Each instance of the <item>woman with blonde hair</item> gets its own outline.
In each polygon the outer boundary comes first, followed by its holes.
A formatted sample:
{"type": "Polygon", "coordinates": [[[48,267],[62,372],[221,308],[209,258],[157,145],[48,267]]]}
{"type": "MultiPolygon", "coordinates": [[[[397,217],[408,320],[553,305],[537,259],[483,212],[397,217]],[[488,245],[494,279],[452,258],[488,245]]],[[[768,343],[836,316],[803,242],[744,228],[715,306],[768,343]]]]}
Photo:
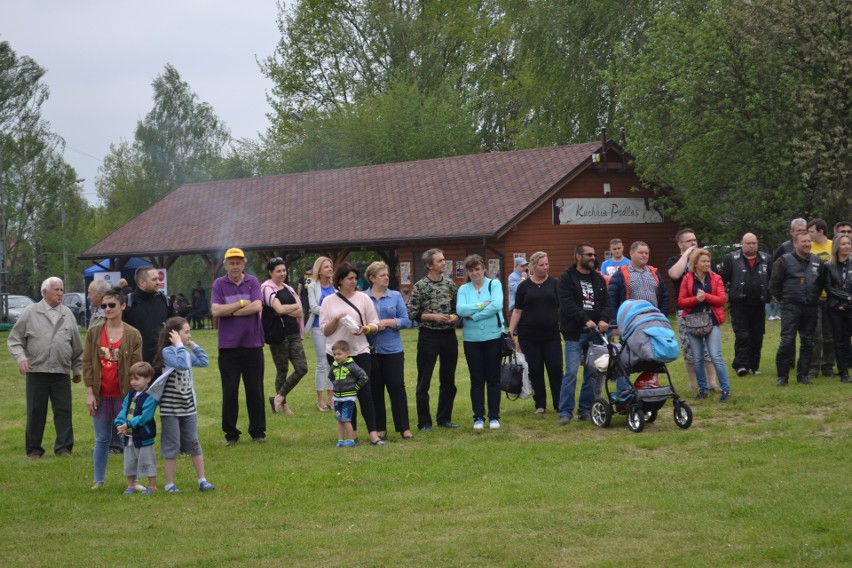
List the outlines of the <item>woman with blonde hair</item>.
{"type": "Polygon", "coordinates": [[[320,327],[320,311],[322,302],[327,297],[335,294],[335,290],[332,281],[334,270],[333,262],[329,257],[321,256],[315,260],[312,271],[314,276],[313,280],[308,286],[308,294],[310,315],[305,327],[310,330],[311,336],[315,350],[316,365],[315,380],[316,386],[317,408],[324,413],[333,408],[333,395],[331,382],[328,378],[328,372],[329,368],[326,356],[326,338],[320,327]]]}
{"type": "Polygon", "coordinates": [[[827,276],[827,313],[832,327],[835,355],[841,382],[850,384],[849,368],[852,364],[852,296],[852,237],[847,234],[840,234],[833,240],[831,256],[826,268],[827,276]]]}
{"type": "Polygon", "coordinates": [[[557,280],[549,275],[549,260],[546,252],[538,251],[531,256],[529,262],[529,277],[518,286],[515,298],[515,307],[510,318],[509,331],[517,346],[524,354],[529,367],[529,374],[532,385],[536,414],[543,414],[547,406],[547,391],[544,377],[546,368],[548,376],[553,409],[558,410],[563,372],[563,357],[559,326],[559,302],[557,286],[557,280]]]}
{"type": "Polygon", "coordinates": [[[380,438],[385,438],[387,433],[387,423],[384,391],[386,389],[390,398],[391,409],[395,430],[405,439],[412,439],[409,421],[408,404],[404,380],[404,355],[402,341],[399,330],[411,327],[406,305],[400,292],[388,289],[389,283],[389,269],[386,263],[379,260],[370,264],[365,271],[365,277],[370,287],[364,292],[372,300],[379,318],[379,332],[370,340],[374,348],[372,355],[372,373],[369,378],[371,383],[376,421],[376,428],[380,438]]]}
{"type": "Polygon", "coordinates": [[[706,371],[703,361],[703,354],[706,347],[716,372],[721,389],[720,403],[730,400],[730,388],[726,366],[721,353],[721,325],[725,320],[726,291],[721,276],[711,270],[711,255],[706,249],[696,248],[689,256],[688,271],[683,278],[678,297],[678,307],[683,310],[681,315],[685,320],[691,314],[708,312],[712,326],[707,334],[688,328],[690,345],[695,358],[694,362],[699,389],[696,400],[707,398],[708,388],[706,371]]]}

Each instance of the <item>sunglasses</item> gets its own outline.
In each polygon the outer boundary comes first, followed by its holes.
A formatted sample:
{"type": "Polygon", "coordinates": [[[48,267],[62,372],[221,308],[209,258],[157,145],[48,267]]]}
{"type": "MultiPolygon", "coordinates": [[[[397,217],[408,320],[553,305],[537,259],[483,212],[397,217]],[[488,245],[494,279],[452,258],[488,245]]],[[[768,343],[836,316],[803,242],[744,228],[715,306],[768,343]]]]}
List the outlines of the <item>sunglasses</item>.
{"type": "Polygon", "coordinates": [[[596,253],[583,253],[583,256],[590,257],[596,257],[596,253]]]}
{"type": "MultiPolygon", "coordinates": [[[[267,265],[269,268],[269,270],[279,265],[285,264],[285,262],[283,258],[279,257],[275,257],[269,260],[267,265]]],[[[286,271],[286,267],[285,265],[285,269],[286,271]]]]}
{"type": "Polygon", "coordinates": [[[118,304],[114,302],[109,302],[111,303],[102,303],[100,306],[101,309],[105,309],[109,308],[112,309],[117,308],[118,304]]]}

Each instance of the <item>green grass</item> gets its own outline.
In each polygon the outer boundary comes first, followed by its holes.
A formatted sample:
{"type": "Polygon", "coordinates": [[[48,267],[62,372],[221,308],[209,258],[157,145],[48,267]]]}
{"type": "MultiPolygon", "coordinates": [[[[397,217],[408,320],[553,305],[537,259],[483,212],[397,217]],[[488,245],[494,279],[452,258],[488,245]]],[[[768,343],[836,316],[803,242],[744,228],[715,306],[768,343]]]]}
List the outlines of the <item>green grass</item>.
{"type": "MultiPolygon", "coordinates": [[[[220,426],[220,393],[214,332],[196,332],[195,338],[211,355],[211,367],[196,371],[200,428],[208,477],[218,488],[212,494],[197,493],[190,460],[179,459],[177,477],[180,495],[123,496],[122,459],[110,457],[105,490],[91,492],[93,430],[85,408],[83,388],[74,386],[76,444],[73,458],[26,461],[23,450],[24,382],[6,350],[0,357],[0,517],[0,557],[4,566],[156,565],[505,566],[776,566],[839,566],[852,564],[850,433],[852,429],[852,386],[821,378],[812,386],[775,387],[773,371],[779,323],[769,322],[761,376],[732,379],[733,400],[725,406],[712,399],[692,403],[696,419],[688,431],[675,427],[669,403],[641,434],[631,433],[620,415],[608,430],[577,422],[560,429],[555,413],[532,415],[532,401],[503,401],[501,431],[472,432],[466,366],[461,355],[454,417],[463,427],[455,432],[440,429],[405,443],[394,433],[385,447],[335,448],[336,432],[332,415],[316,411],[312,369],[289,397],[296,416],[267,415],[269,443],[261,445],[245,441],[226,449],[220,426]]],[[[416,425],[413,396],[416,331],[404,332],[411,422],[416,425]]],[[[682,362],[669,365],[677,386],[688,396],[682,362]]],[[[266,392],[273,395],[273,366],[267,356],[266,392]]],[[[727,325],[723,344],[728,357],[734,340],[727,325]]],[[[49,421],[44,446],[50,449],[54,434],[49,421]]],[[[241,404],[240,428],[246,429],[245,403],[241,404]]],[[[312,344],[307,340],[308,361],[313,361],[312,344]]]]}

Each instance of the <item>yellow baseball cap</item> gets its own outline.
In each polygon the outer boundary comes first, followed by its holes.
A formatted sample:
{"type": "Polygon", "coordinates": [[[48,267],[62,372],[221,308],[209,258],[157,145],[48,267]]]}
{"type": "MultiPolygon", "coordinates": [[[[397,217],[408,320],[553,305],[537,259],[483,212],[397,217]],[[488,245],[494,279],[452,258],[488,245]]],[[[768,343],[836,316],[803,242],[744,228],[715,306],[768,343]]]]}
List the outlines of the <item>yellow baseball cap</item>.
{"type": "Polygon", "coordinates": [[[226,260],[229,258],[241,258],[245,259],[245,256],[243,252],[240,248],[230,248],[225,252],[224,259],[226,260]]]}

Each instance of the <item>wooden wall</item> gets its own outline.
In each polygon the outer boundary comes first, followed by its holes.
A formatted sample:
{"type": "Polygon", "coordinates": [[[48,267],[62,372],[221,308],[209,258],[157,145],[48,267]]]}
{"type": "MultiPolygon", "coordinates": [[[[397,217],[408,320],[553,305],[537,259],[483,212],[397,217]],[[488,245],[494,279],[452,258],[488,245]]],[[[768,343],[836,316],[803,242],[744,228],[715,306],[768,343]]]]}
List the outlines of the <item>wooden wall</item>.
{"type": "MultiPolygon", "coordinates": [[[[433,245],[444,250],[445,258],[453,261],[462,260],[471,252],[479,252],[486,260],[500,256],[490,249],[502,252],[502,279],[505,285],[507,275],[513,270],[513,253],[524,253],[528,259],[535,251],[542,250],[548,252],[551,276],[557,277],[574,261],[573,252],[577,244],[584,241],[592,243],[602,263],[611,238],[619,237],[625,244],[625,254],[629,254],[629,245],[636,240],[646,241],[650,248],[650,264],[664,270],[667,259],[679,251],[673,237],[680,227],[668,219],[661,223],[565,225],[553,224],[553,199],[607,197],[624,198],[651,197],[651,191],[641,188],[639,178],[630,170],[620,173],[612,169],[604,175],[588,170],[581,173],[519,223],[501,239],[487,243],[489,250],[480,242],[451,243],[433,245]],[[610,194],[604,195],[604,183],[610,185],[610,194]]],[[[403,246],[399,248],[399,260],[412,262],[412,282],[415,282],[425,274],[420,256],[430,246],[422,247],[403,246]]],[[[454,281],[460,285],[465,281],[462,277],[454,281]]],[[[615,168],[621,165],[610,161],[610,167],[615,168]]],[[[671,282],[667,280],[671,292],[671,282]]]]}

